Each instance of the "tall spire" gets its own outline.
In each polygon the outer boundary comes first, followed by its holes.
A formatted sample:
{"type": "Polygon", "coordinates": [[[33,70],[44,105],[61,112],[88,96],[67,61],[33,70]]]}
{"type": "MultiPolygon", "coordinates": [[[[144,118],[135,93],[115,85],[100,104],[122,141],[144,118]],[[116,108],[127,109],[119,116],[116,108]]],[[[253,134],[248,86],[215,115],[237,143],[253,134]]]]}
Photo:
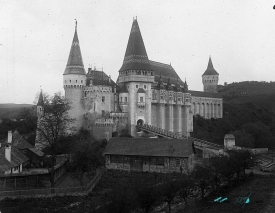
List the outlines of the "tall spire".
{"type": "Polygon", "coordinates": [[[41,89],[38,101],[37,106],[44,106],[44,102],[43,98],[42,89],[41,89]]]}
{"type": "Polygon", "coordinates": [[[136,70],[152,70],[151,66],[150,66],[147,54],[145,47],[140,30],[137,20],[138,19],[134,19],[133,21],[131,30],[126,50],[122,67],[121,67],[120,71],[129,70],[133,69],[136,70]]]}
{"type": "Polygon", "coordinates": [[[76,20],[75,27],[75,31],[74,35],[70,52],[66,68],[64,74],[76,74],[85,75],[86,73],[84,67],[81,53],[78,36],[77,31],[77,22],[76,20]]]}
{"type": "Polygon", "coordinates": [[[209,56],[209,60],[207,68],[203,75],[219,75],[217,71],[214,69],[213,64],[211,58],[211,56],[209,56]]]}

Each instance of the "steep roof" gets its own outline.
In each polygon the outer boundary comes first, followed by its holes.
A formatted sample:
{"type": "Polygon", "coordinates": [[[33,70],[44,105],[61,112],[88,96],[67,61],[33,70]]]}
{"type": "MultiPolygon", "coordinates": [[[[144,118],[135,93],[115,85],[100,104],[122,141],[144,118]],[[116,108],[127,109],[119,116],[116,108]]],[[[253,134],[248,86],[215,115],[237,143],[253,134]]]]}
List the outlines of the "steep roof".
{"type": "Polygon", "coordinates": [[[16,129],[12,134],[12,145],[19,149],[33,148],[35,146],[33,146],[26,141],[19,133],[16,129]]]}
{"type": "Polygon", "coordinates": [[[9,170],[10,169],[20,165],[21,164],[29,160],[24,154],[15,147],[13,145],[11,148],[11,161],[9,162],[5,157],[5,146],[2,146],[0,149],[0,172],[4,173],[4,172],[9,170]]]}
{"type": "Polygon", "coordinates": [[[37,106],[44,106],[44,103],[42,91],[41,89],[38,101],[37,106]]]}
{"type": "Polygon", "coordinates": [[[214,69],[213,64],[210,56],[209,59],[209,60],[207,68],[203,75],[219,75],[217,71],[214,69]]]}
{"type": "Polygon", "coordinates": [[[70,52],[66,68],[64,74],[64,75],[68,74],[72,74],[85,75],[86,73],[84,67],[81,53],[78,36],[77,31],[77,24],[76,26],[74,35],[70,52]]]}
{"type": "Polygon", "coordinates": [[[118,90],[119,93],[128,93],[128,91],[124,82],[123,84],[118,90]]]}
{"type": "Polygon", "coordinates": [[[158,139],[136,138],[111,138],[106,147],[104,154],[125,155],[153,156],[157,156],[162,157],[160,156],[183,157],[189,157],[194,152],[191,140],[185,139],[180,140],[176,139],[162,139],[156,138],[158,139]]]}
{"type": "Polygon", "coordinates": [[[155,79],[154,77],[155,82],[159,82],[160,76],[161,76],[164,83],[167,83],[169,78],[170,78],[170,83],[176,85],[178,80],[179,85],[184,86],[184,84],[183,82],[178,75],[172,66],[167,64],[162,63],[150,60],[149,59],[150,64],[154,71],[155,79]]]}
{"type": "Polygon", "coordinates": [[[137,91],[137,93],[145,93],[145,90],[143,88],[139,88],[137,91]]]}
{"type": "Polygon", "coordinates": [[[132,70],[152,70],[151,66],[150,65],[145,47],[140,30],[137,20],[138,19],[134,19],[133,21],[131,30],[126,50],[124,58],[123,64],[119,71],[132,70]]]}

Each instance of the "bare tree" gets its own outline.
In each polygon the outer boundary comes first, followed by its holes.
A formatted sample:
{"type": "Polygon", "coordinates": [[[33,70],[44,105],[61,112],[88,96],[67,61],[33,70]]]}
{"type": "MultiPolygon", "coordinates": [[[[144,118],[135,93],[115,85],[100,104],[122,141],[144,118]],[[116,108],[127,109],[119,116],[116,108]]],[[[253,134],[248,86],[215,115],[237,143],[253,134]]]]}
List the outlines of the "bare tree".
{"type": "MultiPolygon", "coordinates": [[[[56,161],[56,157],[60,149],[59,143],[61,138],[68,135],[68,131],[72,130],[71,124],[75,121],[68,116],[68,111],[71,109],[70,104],[66,98],[59,92],[50,97],[44,94],[43,101],[44,101],[43,106],[43,112],[39,116],[37,128],[37,134],[40,134],[41,138],[40,142],[44,144],[45,151],[49,156],[49,167],[51,187],[54,187],[54,168],[56,161]]],[[[24,110],[21,114],[25,120],[27,124],[32,125],[36,124],[37,118],[35,111],[33,110],[24,110]]]]}

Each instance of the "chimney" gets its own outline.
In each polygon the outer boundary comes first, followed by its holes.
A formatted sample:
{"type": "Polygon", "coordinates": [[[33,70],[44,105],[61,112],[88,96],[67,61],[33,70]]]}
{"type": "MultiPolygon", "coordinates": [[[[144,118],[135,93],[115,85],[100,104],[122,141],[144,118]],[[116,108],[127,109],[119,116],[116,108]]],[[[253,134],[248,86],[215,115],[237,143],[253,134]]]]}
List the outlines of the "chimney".
{"type": "Polygon", "coordinates": [[[11,159],[11,146],[10,145],[6,145],[5,148],[5,157],[10,163],[11,159]]]}
{"type": "Polygon", "coordinates": [[[12,131],[8,131],[8,143],[11,143],[12,141],[12,131]]]}

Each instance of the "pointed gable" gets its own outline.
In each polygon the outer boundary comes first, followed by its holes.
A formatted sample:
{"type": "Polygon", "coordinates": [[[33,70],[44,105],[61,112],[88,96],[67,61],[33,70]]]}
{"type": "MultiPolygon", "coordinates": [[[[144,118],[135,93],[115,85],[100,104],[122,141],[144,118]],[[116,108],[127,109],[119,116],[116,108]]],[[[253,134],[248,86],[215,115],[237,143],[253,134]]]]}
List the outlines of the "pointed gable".
{"type": "Polygon", "coordinates": [[[71,48],[67,64],[64,74],[77,74],[84,75],[86,74],[83,63],[80,47],[78,38],[77,29],[77,25],[75,28],[74,38],[73,39],[71,48]]]}
{"type": "Polygon", "coordinates": [[[44,106],[44,102],[43,97],[42,90],[41,90],[38,101],[37,106],[44,106]]]}
{"type": "Polygon", "coordinates": [[[150,65],[145,47],[140,30],[137,20],[138,19],[134,19],[131,30],[126,50],[124,59],[123,64],[119,71],[134,70],[152,70],[151,66],[150,65]]]}
{"type": "Polygon", "coordinates": [[[210,56],[209,59],[209,60],[207,68],[203,75],[219,75],[217,71],[214,69],[213,64],[210,56]]]}

